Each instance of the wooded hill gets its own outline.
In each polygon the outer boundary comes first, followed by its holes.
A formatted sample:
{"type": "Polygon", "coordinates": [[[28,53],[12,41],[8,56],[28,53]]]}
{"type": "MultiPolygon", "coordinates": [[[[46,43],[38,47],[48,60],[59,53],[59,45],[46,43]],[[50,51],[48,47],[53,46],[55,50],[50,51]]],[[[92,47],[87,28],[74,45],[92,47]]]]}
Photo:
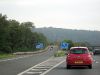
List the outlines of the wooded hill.
{"type": "Polygon", "coordinates": [[[76,30],[68,29],[54,28],[50,27],[48,28],[37,28],[34,30],[32,31],[40,32],[44,34],[49,40],[53,41],[57,40],[61,41],[65,39],[67,39],[71,40],[75,42],[90,42],[88,43],[95,45],[93,44],[98,45],[99,44],[100,46],[100,31],[96,31],[82,30],[76,30]]]}

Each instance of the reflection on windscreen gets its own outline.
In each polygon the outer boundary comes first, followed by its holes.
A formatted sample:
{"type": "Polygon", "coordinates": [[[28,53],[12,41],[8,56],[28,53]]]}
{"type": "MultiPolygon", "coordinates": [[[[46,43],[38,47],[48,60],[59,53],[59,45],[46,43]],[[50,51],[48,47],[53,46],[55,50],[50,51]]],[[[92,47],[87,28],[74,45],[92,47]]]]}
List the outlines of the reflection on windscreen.
{"type": "Polygon", "coordinates": [[[87,53],[89,52],[85,49],[81,49],[77,48],[79,49],[74,49],[70,50],[70,53],[75,54],[82,54],[87,53]]]}

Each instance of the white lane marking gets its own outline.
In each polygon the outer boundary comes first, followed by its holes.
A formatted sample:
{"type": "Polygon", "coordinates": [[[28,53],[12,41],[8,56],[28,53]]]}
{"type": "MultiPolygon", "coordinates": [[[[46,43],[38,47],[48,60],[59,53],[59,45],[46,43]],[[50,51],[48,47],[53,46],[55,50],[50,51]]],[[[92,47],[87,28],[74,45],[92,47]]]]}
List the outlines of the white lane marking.
{"type": "Polygon", "coordinates": [[[45,70],[45,71],[49,69],[32,69],[30,70],[37,71],[45,70]]]}
{"type": "Polygon", "coordinates": [[[28,57],[33,56],[31,55],[27,56],[25,56],[21,57],[13,58],[12,59],[0,60],[0,62],[8,61],[13,60],[15,60],[28,57]]]}
{"type": "Polygon", "coordinates": [[[58,66],[64,62],[66,61],[64,59],[63,61],[54,66],[48,70],[41,74],[39,75],[44,75],[51,71],[53,69],[58,66]]]}
{"type": "Polygon", "coordinates": [[[52,57],[48,59],[47,60],[40,63],[24,71],[16,75],[21,75],[25,73],[39,65],[46,62],[52,58],[52,57]]]}
{"type": "Polygon", "coordinates": [[[97,60],[95,63],[99,63],[97,60]]]}
{"type": "Polygon", "coordinates": [[[100,63],[98,61],[94,60],[95,63],[100,63]]]}
{"type": "Polygon", "coordinates": [[[47,68],[51,68],[46,66],[45,67],[41,67],[39,66],[35,68],[41,68],[42,69],[47,68]]]}
{"type": "Polygon", "coordinates": [[[28,74],[41,74],[43,72],[25,72],[28,74]]]}

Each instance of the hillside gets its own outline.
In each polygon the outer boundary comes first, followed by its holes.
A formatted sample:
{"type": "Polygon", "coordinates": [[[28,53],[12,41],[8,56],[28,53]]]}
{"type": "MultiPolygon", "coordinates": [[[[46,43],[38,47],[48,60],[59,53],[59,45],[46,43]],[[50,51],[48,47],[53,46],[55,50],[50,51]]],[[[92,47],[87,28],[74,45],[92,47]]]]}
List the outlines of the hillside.
{"type": "Polygon", "coordinates": [[[49,40],[53,41],[57,40],[61,41],[65,39],[69,39],[74,41],[77,42],[85,42],[85,41],[90,43],[93,44],[99,44],[100,46],[100,31],[94,31],[80,30],[74,30],[68,29],[54,28],[51,27],[47,28],[39,28],[33,29],[33,31],[39,32],[44,34],[49,40]]]}

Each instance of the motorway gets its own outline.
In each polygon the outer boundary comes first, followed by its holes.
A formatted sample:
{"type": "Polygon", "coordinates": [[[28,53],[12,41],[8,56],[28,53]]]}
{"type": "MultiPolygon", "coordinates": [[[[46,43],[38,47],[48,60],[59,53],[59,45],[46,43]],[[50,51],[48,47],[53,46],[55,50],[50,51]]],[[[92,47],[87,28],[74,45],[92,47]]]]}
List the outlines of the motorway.
{"type": "Polygon", "coordinates": [[[52,56],[53,56],[54,52],[58,49],[55,47],[54,46],[54,50],[51,51],[49,50],[45,52],[37,54],[24,56],[19,57],[14,59],[6,60],[0,60],[0,75],[16,75],[21,72],[37,64],[46,60],[52,56]]]}
{"type": "Polygon", "coordinates": [[[88,69],[88,67],[75,67],[71,69],[66,69],[66,66],[65,68],[66,64],[65,62],[55,68],[46,74],[47,75],[100,75],[100,55],[95,55],[94,57],[93,68],[92,69],[88,69]]]}
{"type": "Polygon", "coordinates": [[[93,68],[92,69],[88,69],[88,67],[75,67],[71,69],[66,69],[66,65],[65,58],[63,57],[58,57],[54,58],[50,57],[53,56],[55,52],[55,51],[59,50],[55,46],[53,50],[49,50],[45,52],[37,54],[24,56],[20,58],[19,57],[14,59],[8,60],[0,60],[0,75],[100,75],[100,55],[97,55],[93,56],[94,60],[93,64],[93,68]],[[26,72],[24,73],[21,72],[26,72]],[[27,70],[28,69],[30,70],[27,70]],[[39,74],[40,73],[42,74],[39,74]]]}

